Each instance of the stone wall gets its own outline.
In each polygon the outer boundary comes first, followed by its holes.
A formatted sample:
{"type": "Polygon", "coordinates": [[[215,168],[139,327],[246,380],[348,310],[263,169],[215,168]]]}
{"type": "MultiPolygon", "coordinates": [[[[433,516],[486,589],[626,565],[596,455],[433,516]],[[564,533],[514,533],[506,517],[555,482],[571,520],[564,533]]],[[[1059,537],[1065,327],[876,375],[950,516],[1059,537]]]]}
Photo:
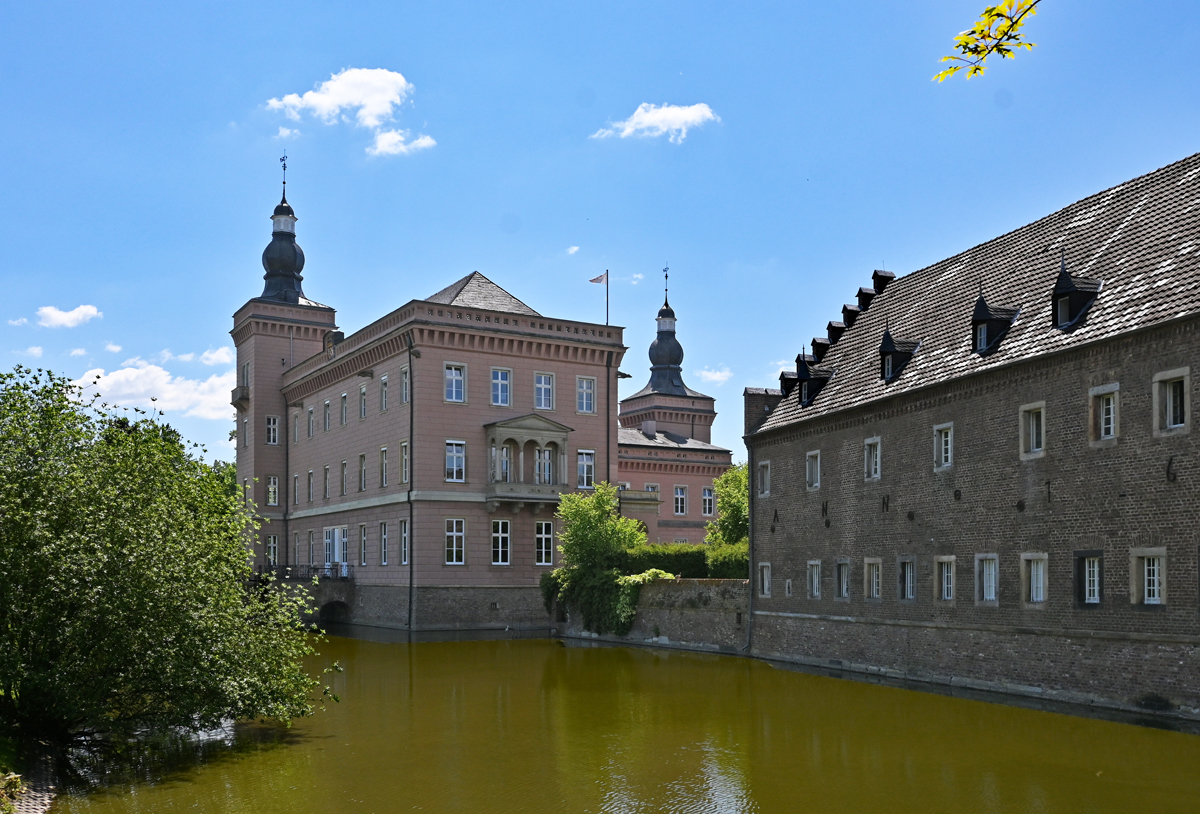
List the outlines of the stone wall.
{"type": "MultiPolygon", "coordinates": [[[[419,587],[414,594],[415,630],[544,630],[549,635],[552,624],[550,616],[546,613],[539,588],[502,586],[480,587],[419,587]]],[[[408,628],[408,586],[357,584],[353,581],[322,580],[313,592],[314,603],[320,610],[320,620],[394,628],[408,628]]]]}

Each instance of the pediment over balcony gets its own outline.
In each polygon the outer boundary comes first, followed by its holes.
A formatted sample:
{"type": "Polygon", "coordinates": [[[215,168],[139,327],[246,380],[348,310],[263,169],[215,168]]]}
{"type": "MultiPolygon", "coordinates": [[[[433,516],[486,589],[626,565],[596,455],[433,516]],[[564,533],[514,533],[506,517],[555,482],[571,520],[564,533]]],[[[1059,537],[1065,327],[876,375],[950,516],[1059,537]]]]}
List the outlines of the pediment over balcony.
{"type": "Polygon", "coordinates": [[[521,446],[530,440],[542,446],[552,443],[564,444],[567,436],[573,429],[539,414],[533,413],[483,425],[490,444],[503,444],[511,441],[521,446]]]}

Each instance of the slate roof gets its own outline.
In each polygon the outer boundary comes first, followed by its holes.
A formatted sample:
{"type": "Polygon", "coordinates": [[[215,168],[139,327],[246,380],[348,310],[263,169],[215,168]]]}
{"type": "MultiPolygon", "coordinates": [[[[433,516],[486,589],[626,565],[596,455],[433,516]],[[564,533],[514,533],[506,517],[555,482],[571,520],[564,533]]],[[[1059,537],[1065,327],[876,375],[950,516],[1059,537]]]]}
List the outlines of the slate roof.
{"type": "Polygon", "coordinates": [[[618,446],[637,446],[683,450],[730,452],[728,449],[682,436],[658,432],[654,439],[649,439],[639,428],[628,428],[620,427],[618,431],[618,446]]]}
{"type": "Polygon", "coordinates": [[[621,400],[621,404],[647,395],[661,394],[702,400],[715,401],[714,398],[694,390],[683,383],[681,377],[677,377],[679,381],[672,381],[670,386],[656,388],[653,380],[649,382],[639,391],[621,400]]]}
{"type": "Polygon", "coordinates": [[[836,372],[809,406],[801,408],[796,390],[781,401],[757,432],[768,431],[946,381],[1079,346],[1200,312],[1200,153],[1077,202],[1046,217],[889,283],[822,359],[822,365],[836,372]],[[1072,276],[1102,281],[1098,293],[1081,324],[1067,332],[1051,326],[1052,295],[1060,268],[1060,251],[1072,276]],[[986,300],[1021,310],[996,350],[982,356],[971,351],[971,320],[981,283],[986,300]],[[916,353],[892,383],[879,378],[879,348],[886,325],[897,335],[921,343],[916,353]]]}
{"type": "Polygon", "coordinates": [[[452,306],[465,307],[536,316],[541,315],[476,271],[427,298],[426,301],[452,306]]]}

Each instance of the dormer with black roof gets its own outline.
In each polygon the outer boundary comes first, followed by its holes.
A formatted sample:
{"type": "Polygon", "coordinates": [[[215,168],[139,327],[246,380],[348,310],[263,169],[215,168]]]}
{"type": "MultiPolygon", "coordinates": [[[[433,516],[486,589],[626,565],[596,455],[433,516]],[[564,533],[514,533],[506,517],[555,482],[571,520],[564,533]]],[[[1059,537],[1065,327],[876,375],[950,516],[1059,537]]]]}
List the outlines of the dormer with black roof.
{"type": "Polygon", "coordinates": [[[1102,286],[1101,280],[1072,275],[1068,273],[1064,253],[1052,296],[1052,325],[1061,330],[1071,330],[1081,324],[1086,313],[1096,298],[1102,286]]]}
{"type": "Polygon", "coordinates": [[[802,407],[810,405],[825,384],[832,378],[833,371],[815,366],[816,360],[803,352],[796,357],[796,372],[795,377],[799,387],[799,402],[802,407]]]}
{"type": "Polygon", "coordinates": [[[880,377],[886,382],[891,382],[897,379],[918,348],[920,342],[894,338],[890,328],[886,328],[880,347],[880,377]]]}
{"type": "Polygon", "coordinates": [[[996,306],[990,306],[981,292],[974,306],[971,325],[972,352],[982,355],[990,353],[998,348],[999,344],[1019,313],[1019,309],[996,306]]]}

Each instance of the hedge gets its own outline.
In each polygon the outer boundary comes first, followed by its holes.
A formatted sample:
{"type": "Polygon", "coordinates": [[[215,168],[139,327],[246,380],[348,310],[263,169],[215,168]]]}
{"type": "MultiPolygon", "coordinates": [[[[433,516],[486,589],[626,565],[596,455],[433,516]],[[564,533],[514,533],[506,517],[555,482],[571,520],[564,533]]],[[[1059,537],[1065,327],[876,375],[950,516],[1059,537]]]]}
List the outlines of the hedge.
{"type": "Polygon", "coordinates": [[[650,569],[658,569],[685,578],[705,578],[708,574],[704,544],[678,544],[642,544],[626,549],[624,560],[621,565],[622,570],[628,574],[640,573],[650,569]]]}
{"type": "Polygon", "coordinates": [[[748,540],[743,542],[726,545],[705,547],[707,574],[708,578],[749,579],[749,549],[748,540]]]}

